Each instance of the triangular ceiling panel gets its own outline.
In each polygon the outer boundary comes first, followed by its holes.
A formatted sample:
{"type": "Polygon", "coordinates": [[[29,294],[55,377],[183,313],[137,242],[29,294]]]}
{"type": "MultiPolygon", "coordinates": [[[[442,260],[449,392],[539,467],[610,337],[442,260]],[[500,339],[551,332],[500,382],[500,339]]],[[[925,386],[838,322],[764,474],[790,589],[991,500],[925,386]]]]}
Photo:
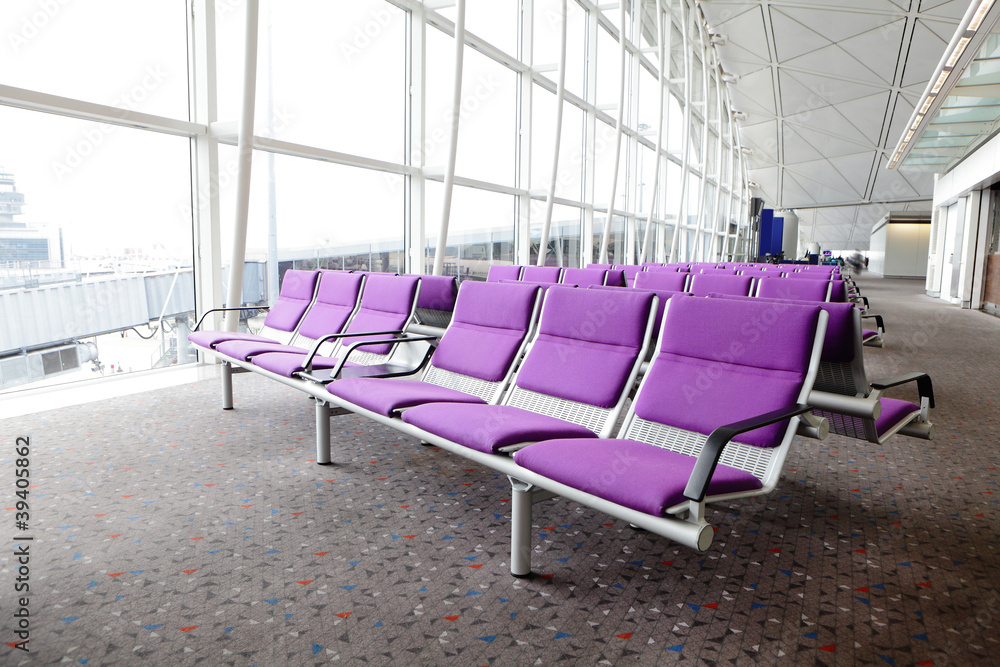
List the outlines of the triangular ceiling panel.
{"type": "Polygon", "coordinates": [[[884,25],[876,29],[839,42],[840,47],[860,60],[869,69],[876,73],[886,85],[891,85],[895,75],[898,60],[897,56],[904,29],[906,22],[904,18],[884,25]]]}
{"type": "Polygon", "coordinates": [[[791,6],[785,7],[771,5],[772,14],[779,12],[788,16],[807,28],[822,35],[830,42],[838,42],[877,28],[896,19],[898,15],[891,14],[887,15],[878,13],[865,13],[845,11],[838,3],[838,8],[833,7],[821,9],[817,9],[791,6]]]}
{"type": "Polygon", "coordinates": [[[894,148],[968,5],[970,0],[769,0],[765,3],[717,1],[697,3],[709,24],[727,37],[728,43],[718,48],[722,69],[741,76],[730,88],[731,99],[749,118],[739,126],[743,144],[754,151],[748,159],[749,177],[761,186],[754,192],[775,208],[799,207],[800,219],[807,208],[815,212],[808,230],[819,238],[838,239],[839,248],[867,248],[871,226],[889,209],[881,201],[896,201],[896,209],[909,201],[930,199],[934,188],[931,172],[906,170],[883,173],[886,155],[894,148]]]}
{"type": "Polygon", "coordinates": [[[842,78],[881,87],[885,85],[876,74],[847,52],[835,45],[829,46],[782,63],[783,68],[798,70],[806,70],[812,72],[821,72],[828,76],[842,78]]]}
{"type": "Polygon", "coordinates": [[[778,62],[783,62],[831,45],[831,40],[812,30],[807,28],[797,21],[779,11],[771,11],[771,18],[772,29],[775,35],[776,50],[778,62]]]}

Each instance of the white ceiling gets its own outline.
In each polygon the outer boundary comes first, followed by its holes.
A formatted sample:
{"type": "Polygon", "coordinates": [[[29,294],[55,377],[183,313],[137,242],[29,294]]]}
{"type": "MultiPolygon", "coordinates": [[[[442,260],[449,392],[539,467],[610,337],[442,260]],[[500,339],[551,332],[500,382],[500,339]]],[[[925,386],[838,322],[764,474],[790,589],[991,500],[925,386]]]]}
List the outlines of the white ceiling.
{"type": "Polygon", "coordinates": [[[723,70],[739,77],[729,87],[734,108],[748,115],[740,124],[743,146],[754,153],[748,158],[749,178],[760,186],[756,193],[770,208],[795,209],[800,219],[800,238],[830,249],[867,249],[871,228],[888,210],[928,210],[933,190],[933,173],[905,169],[885,170],[886,163],[957,26],[971,0],[760,0],[753,2],[730,0],[699,1],[711,31],[725,36],[725,43],[717,47],[723,70]]]}

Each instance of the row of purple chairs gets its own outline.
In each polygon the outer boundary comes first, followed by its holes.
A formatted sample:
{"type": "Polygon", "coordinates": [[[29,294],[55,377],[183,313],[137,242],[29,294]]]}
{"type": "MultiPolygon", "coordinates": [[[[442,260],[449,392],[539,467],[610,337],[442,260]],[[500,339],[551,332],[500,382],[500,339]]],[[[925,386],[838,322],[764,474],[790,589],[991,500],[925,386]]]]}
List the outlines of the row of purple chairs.
{"type": "Polygon", "coordinates": [[[787,452],[804,414],[822,437],[824,422],[811,414],[807,400],[816,377],[828,316],[818,304],[778,305],[761,300],[734,302],[676,294],[665,306],[657,350],[626,413],[626,405],[653,337],[659,299],[653,292],[598,286],[590,289],[542,288],[534,284],[466,282],[462,284],[453,317],[420,381],[376,378],[341,379],[325,388],[336,406],[372,419],[507,475],[513,482],[511,572],[519,577],[530,573],[532,505],[555,494],[583,503],[700,551],[708,549],[715,534],[706,519],[705,503],[767,493],[775,487],[787,452]],[[766,336],[745,334],[746,322],[771,322],[766,336]],[[624,411],[624,425],[611,437],[624,411]]]}
{"type": "Polygon", "coordinates": [[[622,271],[613,269],[610,265],[605,268],[595,268],[589,267],[584,269],[568,267],[505,265],[490,265],[487,277],[487,282],[497,282],[510,281],[534,283],[542,285],[555,284],[563,284],[581,287],[588,287],[594,285],[604,285],[621,286],[625,285],[625,277],[622,271]]]}

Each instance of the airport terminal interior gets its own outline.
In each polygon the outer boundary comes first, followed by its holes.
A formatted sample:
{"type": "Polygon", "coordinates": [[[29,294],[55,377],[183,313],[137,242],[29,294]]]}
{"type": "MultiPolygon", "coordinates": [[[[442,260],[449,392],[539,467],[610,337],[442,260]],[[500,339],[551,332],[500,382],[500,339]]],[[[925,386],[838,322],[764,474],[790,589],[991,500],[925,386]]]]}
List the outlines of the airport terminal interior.
{"type": "Polygon", "coordinates": [[[0,662],[6,665],[593,664],[990,665],[1000,642],[1000,460],[1000,4],[992,0],[623,0],[602,5],[588,0],[189,0],[174,2],[11,0],[0,16],[0,447],[0,662]]]}

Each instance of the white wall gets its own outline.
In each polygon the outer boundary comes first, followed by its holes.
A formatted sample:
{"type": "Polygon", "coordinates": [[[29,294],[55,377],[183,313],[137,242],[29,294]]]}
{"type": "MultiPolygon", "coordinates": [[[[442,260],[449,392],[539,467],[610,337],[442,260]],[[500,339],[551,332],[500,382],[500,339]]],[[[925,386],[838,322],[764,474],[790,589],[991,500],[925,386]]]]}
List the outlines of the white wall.
{"type": "Polygon", "coordinates": [[[927,271],[931,226],[929,223],[887,220],[876,226],[871,235],[868,255],[869,259],[869,270],[876,274],[886,277],[926,278],[927,271]]]}

